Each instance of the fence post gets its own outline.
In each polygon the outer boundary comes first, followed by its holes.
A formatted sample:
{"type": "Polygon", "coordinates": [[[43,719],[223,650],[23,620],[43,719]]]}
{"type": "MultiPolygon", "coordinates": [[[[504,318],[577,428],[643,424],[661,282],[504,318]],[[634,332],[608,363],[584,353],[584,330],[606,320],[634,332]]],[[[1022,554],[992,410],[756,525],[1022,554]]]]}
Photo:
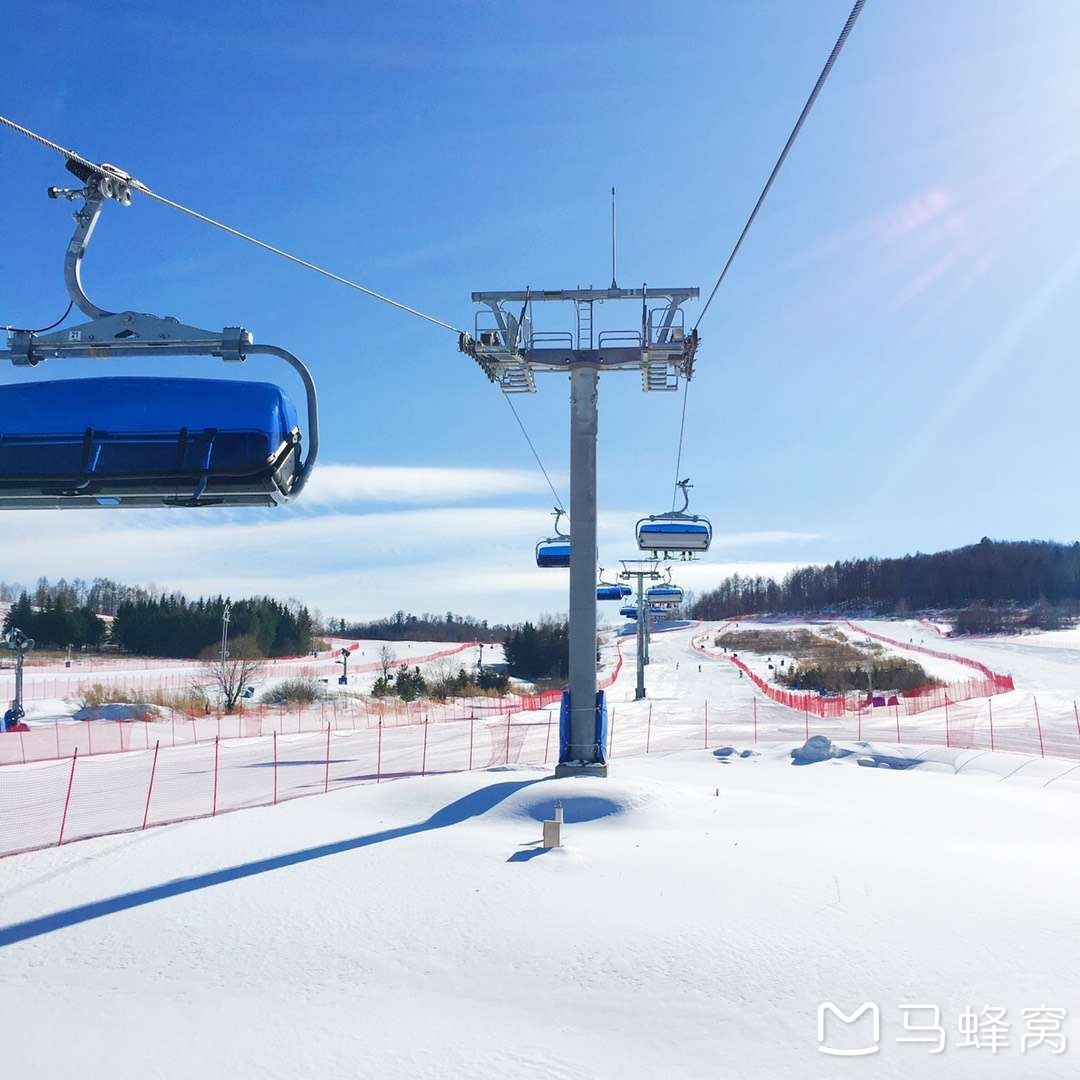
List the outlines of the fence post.
{"type": "Polygon", "coordinates": [[[861,741],[862,739],[861,710],[861,706],[857,708],[857,741],[861,741]]]}
{"type": "Polygon", "coordinates": [[[949,703],[948,694],[946,690],[945,695],[945,724],[946,746],[947,748],[951,748],[949,718],[949,703]]]}
{"type": "Polygon", "coordinates": [[[899,709],[898,702],[894,707],[895,711],[896,734],[897,738],[897,744],[899,745],[901,741],[899,709]]]}
{"type": "Polygon", "coordinates": [[[652,707],[652,703],[650,700],[649,707],[647,729],[646,754],[650,753],[651,735],[652,707]]]}
{"type": "Polygon", "coordinates": [[[509,711],[507,712],[506,727],[506,733],[504,759],[504,764],[509,765],[510,734],[511,719],[509,711]]]}
{"type": "Polygon", "coordinates": [[[809,717],[808,696],[804,700],[805,737],[808,742],[809,739],[809,717]]]}
{"type": "Polygon", "coordinates": [[[758,741],[758,729],[757,712],[756,697],[752,698],[753,712],[753,721],[754,743],[756,745],[758,741]]]}
{"type": "Polygon", "coordinates": [[[147,828],[150,803],[156,770],[156,766],[160,744],[160,740],[156,741],[153,755],[151,772],[149,781],[142,825],[143,831],[147,828]]]}
{"type": "Polygon", "coordinates": [[[1045,752],[1042,728],[1041,727],[1041,721],[1038,706],[1037,699],[1033,698],[1040,749],[1040,755],[1045,758],[1045,752]]]}
{"type": "Polygon", "coordinates": [[[124,752],[124,729],[122,720],[114,721],[116,722],[119,734],[120,752],[124,752]]]}
{"type": "Polygon", "coordinates": [[[273,805],[277,805],[278,773],[277,733],[276,729],[272,734],[273,750],[273,805]]]}
{"type": "Polygon", "coordinates": [[[326,728],[326,755],[324,779],[324,793],[328,792],[330,759],[330,725],[328,721],[326,728]]]}
{"type": "MultiPolygon", "coordinates": [[[[613,753],[613,743],[615,720],[615,708],[613,705],[611,712],[609,731],[608,749],[607,751],[609,758],[613,753]]],[[[550,711],[549,713],[549,726],[550,724],[550,711]]]]}
{"type": "Polygon", "coordinates": [[[170,718],[171,720],[171,744],[174,748],[176,744],[175,725],[175,713],[172,713],[170,718]]]}
{"type": "Polygon", "coordinates": [[[149,748],[148,735],[149,737],[149,720],[144,719],[143,723],[144,727],[144,749],[148,750],[149,748]]]}
{"type": "Polygon", "coordinates": [[[63,837],[72,793],[73,781],[77,757],[78,746],[76,746],[73,752],[70,772],[65,801],[60,828],[57,847],[61,845],[63,841],[63,837]]]}
{"type": "Polygon", "coordinates": [[[1077,730],[1078,738],[1080,738],[1080,711],[1077,710],[1077,704],[1074,699],[1074,715],[1076,719],[1077,730]]]}
{"type": "Polygon", "coordinates": [[[92,755],[92,727],[93,721],[86,721],[88,740],[88,750],[87,752],[88,756],[92,755]]]}
{"type": "Polygon", "coordinates": [[[706,698],[704,709],[704,749],[708,749],[709,742],[708,735],[708,702],[706,698]]]}
{"type": "Polygon", "coordinates": [[[428,736],[429,717],[425,716],[424,720],[421,776],[426,776],[426,763],[428,736]]]}
{"type": "Polygon", "coordinates": [[[212,809],[212,816],[216,816],[218,788],[219,752],[219,737],[215,737],[214,746],[214,763],[213,786],[212,809]]]}
{"type": "Polygon", "coordinates": [[[56,751],[56,759],[60,760],[60,748],[59,727],[58,720],[54,720],[56,751]]]}
{"type": "Polygon", "coordinates": [[[193,744],[198,745],[197,730],[196,719],[192,715],[191,719],[193,736],[193,744]]]}
{"type": "Polygon", "coordinates": [[[376,783],[381,782],[381,756],[382,734],[383,722],[380,716],[378,723],[377,746],[377,768],[376,783]]]}
{"type": "Polygon", "coordinates": [[[989,718],[990,748],[992,753],[995,749],[995,742],[993,720],[992,698],[988,698],[989,718]]]}
{"type": "MultiPolygon", "coordinates": [[[[470,717],[469,738],[469,748],[468,771],[472,771],[473,767],[473,756],[474,728],[475,716],[473,713],[470,717]]],[[[550,713],[549,715],[549,731],[550,729],[550,713]]]]}
{"type": "Polygon", "coordinates": [[[26,754],[24,737],[24,733],[20,731],[20,748],[21,752],[22,764],[26,764],[26,754]]]}

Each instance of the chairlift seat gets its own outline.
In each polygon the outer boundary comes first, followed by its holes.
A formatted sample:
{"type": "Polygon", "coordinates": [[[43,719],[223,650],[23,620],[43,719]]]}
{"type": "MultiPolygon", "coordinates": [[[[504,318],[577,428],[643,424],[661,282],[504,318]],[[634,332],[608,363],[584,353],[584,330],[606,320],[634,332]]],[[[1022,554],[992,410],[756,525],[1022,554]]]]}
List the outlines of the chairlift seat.
{"type": "Polygon", "coordinates": [[[626,618],[636,620],[638,613],[636,605],[625,605],[619,609],[619,616],[626,618]]]}
{"type": "Polygon", "coordinates": [[[665,585],[650,586],[646,591],[646,600],[652,604],[663,604],[676,605],[681,603],[683,599],[683,589],[677,586],[665,585]]]}
{"type": "Polygon", "coordinates": [[[601,584],[597,586],[596,597],[598,601],[620,601],[625,597],[631,595],[632,590],[629,586],[617,583],[615,584],[601,584]]]}
{"type": "Polygon", "coordinates": [[[637,530],[638,545],[640,550],[656,552],[706,552],[710,546],[712,535],[711,525],[701,519],[694,520],[688,517],[680,520],[672,516],[665,518],[661,517],[653,520],[645,519],[638,523],[637,530]]]}
{"type": "Polygon", "coordinates": [[[541,541],[536,547],[536,563],[539,568],[569,568],[570,562],[571,544],[569,540],[555,540],[541,541]]]}
{"type": "Polygon", "coordinates": [[[273,506],[288,499],[300,465],[301,439],[295,408],[285,392],[274,384],[259,382],[163,377],[106,377],[86,379],[23,382],[0,386],[0,508],[115,506],[273,506]]]}

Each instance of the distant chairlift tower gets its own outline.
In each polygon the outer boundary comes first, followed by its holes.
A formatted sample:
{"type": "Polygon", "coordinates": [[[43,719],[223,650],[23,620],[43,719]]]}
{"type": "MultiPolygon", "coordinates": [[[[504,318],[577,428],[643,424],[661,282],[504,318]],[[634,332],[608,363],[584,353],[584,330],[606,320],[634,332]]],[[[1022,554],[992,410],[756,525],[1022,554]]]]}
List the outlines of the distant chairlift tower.
{"type": "Polygon", "coordinates": [[[535,372],[562,372],[570,375],[571,549],[569,611],[569,732],[560,739],[559,774],[582,772],[607,774],[597,691],[596,646],[596,577],[598,378],[600,371],[639,371],[644,392],[677,391],[681,378],[691,378],[699,340],[695,330],[686,331],[682,304],[699,296],[698,288],[617,288],[614,278],[610,289],[533,290],[472,293],[472,300],[487,307],[477,313],[473,336],[461,334],[459,349],[476,360],[490,380],[505,393],[535,393],[535,372]],[[640,326],[633,330],[604,330],[594,335],[593,307],[596,302],[637,301],[641,307],[640,326]],[[575,332],[534,332],[530,305],[543,302],[571,302],[575,307],[575,332]]]}
{"type": "Polygon", "coordinates": [[[651,621],[651,607],[646,600],[644,584],[645,580],[658,580],[661,576],[657,568],[658,564],[656,558],[637,560],[622,560],[623,569],[619,577],[626,580],[636,579],[637,610],[636,627],[636,679],[635,700],[642,700],[646,695],[644,668],[650,663],[649,652],[651,621]]]}

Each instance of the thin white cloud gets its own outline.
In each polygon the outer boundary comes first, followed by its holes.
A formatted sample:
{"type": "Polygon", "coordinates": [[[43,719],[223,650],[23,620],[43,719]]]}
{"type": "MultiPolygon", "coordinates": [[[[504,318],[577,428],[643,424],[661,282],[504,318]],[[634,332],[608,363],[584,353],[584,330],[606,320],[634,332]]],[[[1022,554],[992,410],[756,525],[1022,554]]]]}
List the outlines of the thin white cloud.
{"type": "MultiPolygon", "coordinates": [[[[31,583],[38,577],[107,577],[133,584],[151,584],[196,595],[210,594],[295,596],[328,614],[369,618],[397,610],[453,610],[499,621],[567,610],[568,573],[536,568],[533,549],[537,539],[550,533],[551,519],[546,507],[455,506],[415,507],[364,512],[304,513],[285,511],[222,512],[213,510],[137,511],[8,512],[0,539],[0,562],[5,580],[31,583]]],[[[783,576],[793,562],[705,561],[674,566],[677,583],[701,592],[734,572],[783,576]]],[[[598,522],[600,562],[616,573],[620,558],[637,558],[632,513],[604,512],[598,522]]],[[[718,535],[713,544],[719,552],[817,539],[816,534],[776,530],[718,535]]]]}
{"type": "Polygon", "coordinates": [[[714,534],[711,548],[726,548],[749,547],[778,544],[793,544],[810,542],[824,539],[823,534],[810,532],[772,530],[766,531],[714,534]]]}
{"type": "Polygon", "coordinates": [[[427,467],[365,466],[337,464],[320,464],[315,469],[302,498],[302,507],[338,506],[359,503],[416,503],[428,505],[538,492],[546,487],[543,479],[534,473],[521,470],[427,467]]]}

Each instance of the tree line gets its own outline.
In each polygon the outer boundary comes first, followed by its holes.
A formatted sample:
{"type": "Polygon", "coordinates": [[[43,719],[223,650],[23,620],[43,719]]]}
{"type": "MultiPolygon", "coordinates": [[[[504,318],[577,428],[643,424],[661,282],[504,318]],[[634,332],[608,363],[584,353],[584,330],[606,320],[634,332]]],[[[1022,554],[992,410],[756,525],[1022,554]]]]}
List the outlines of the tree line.
{"type": "Polygon", "coordinates": [[[5,615],[3,626],[5,632],[15,626],[33,640],[37,648],[65,648],[69,645],[79,648],[97,649],[106,639],[109,632],[106,624],[89,605],[69,606],[67,599],[63,594],[36,609],[32,604],[28,593],[22,592],[5,615]]]}
{"type": "MultiPolygon", "coordinates": [[[[226,599],[221,596],[190,601],[180,593],[144,597],[120,603],[111,628],[111,640],[127,652],[138,655],[196,658],[214,651],[221,639],[223,615],[226,599]]],[[[229,628],[230,639],[245,642],[250,650],[267,657],[299,655],[311,651],[316,635],[311,615],[306,607],[292,603],[283,603],[268,596],[234,601],[231,606],[229,628]]]]}
{"type": "Polygon", "coordinates": [[[390,617],[367,622],[348,622],[344,619],[331,618],[327,623],[327,632],[349,638],[403,641],[503,641],[509,628],[502,625],[489,625],[488,621],[455,614],[449,611],[444,615],[425,613],[419,616],[399,610],[390,617]]]}
{"type": "MultiPolygon", "coordinates": [[[[50,586],[43,578],[34,593],[22,591],[4,617],[4,630],[15,625],[35,641],[36,648],[98,648],[107,643],[133,655],[197,658],[215,650],[221,640],[223,611],[227,599],[221,596],[190,601],[181,593],[159,593],[127,586],[104,594],[118,601],[111,624],[101,618],[88,599],[95,595],[92,586],[83,592],[62,581],[50,586]]],[[[267,657],[299,655],[312,650],[317,630],[308,608],[295,601],[282,602],[266,596],[232,602],[229,631],[234,646],[267,657]]]]}
{"type": "Polygon", "coordinates": [[[567,678],[569,666],[569,622],[543,618],[538,624],[527,622],[511,628],[504,642],[504,653],[510,673],[528,679],[546,678],[559,680],[567,678]]]}
{"type": "Polygon", "coordinates": [[[919,553],[898,558],[862,558],[796,569],[779,582],[769,578],[734,575],[696,600],[689,613],[695,618],[713,620],[766,612],[798,614],[861,612],[880,614],[903,613],[914,610],[967,608],[973,606],[1038,605],[1069,609],[1080,608],[1080,542],[1065,544],[1048,541],[994,541],[985,537],[977,544],[930,554],[919,553]]]}
{"type": "Polygon", "coordinates": [[[0,601],[17,602],[25,593],[33,606],[38,608],[59,607],[69,610],[87,608],[98,614],[113,615],[121,603],[135,598],[154,595],[155,589],[122,584],[107,578],[97,577],[90,582],[78,577],[69,580],[63,577],[54,582],[45,577],[40,577],[32,588],[22,584],[0,581],[0,601]]]}

